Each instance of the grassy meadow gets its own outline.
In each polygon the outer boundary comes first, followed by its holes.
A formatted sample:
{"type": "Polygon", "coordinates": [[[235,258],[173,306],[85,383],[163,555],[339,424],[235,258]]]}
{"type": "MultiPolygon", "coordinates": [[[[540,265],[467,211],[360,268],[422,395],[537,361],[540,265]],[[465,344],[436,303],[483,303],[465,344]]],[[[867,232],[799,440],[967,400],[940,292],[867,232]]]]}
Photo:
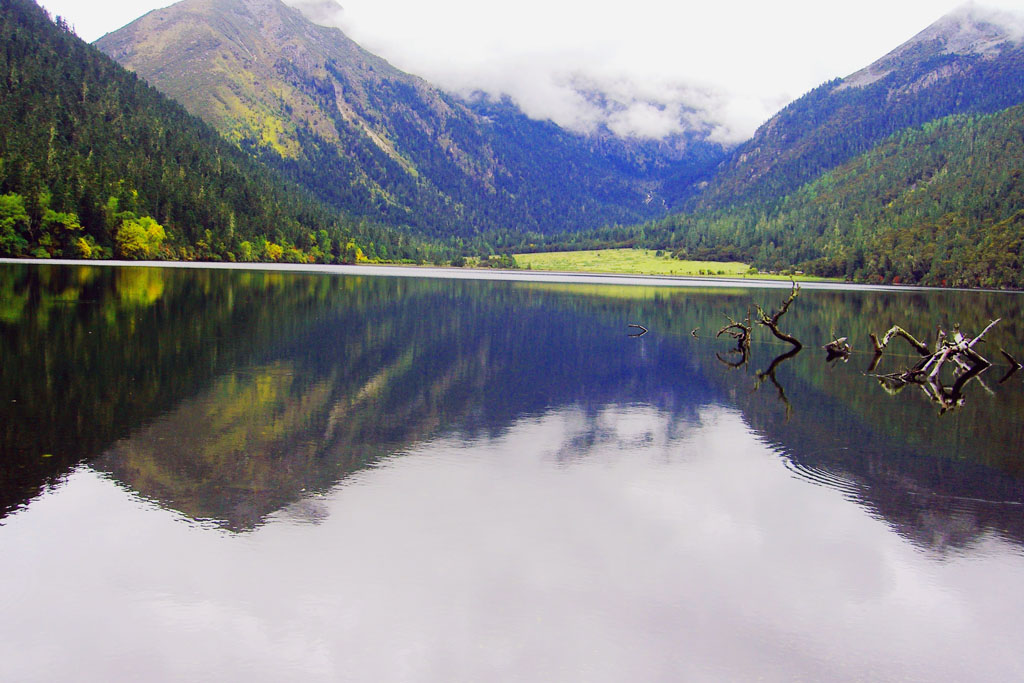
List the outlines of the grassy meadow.
{"type": "Polygon", "coordinates": [[[749,268],[747,264],[735,262],[689,261],[673,259],[667,255],[657,256],[655,251],[640,249],[604,249],[599,250],[519,254],[513,255],[519,267],[525,269],[552,271],[683,276],[703,276],[742,277],[748,273],[749,268]]]}

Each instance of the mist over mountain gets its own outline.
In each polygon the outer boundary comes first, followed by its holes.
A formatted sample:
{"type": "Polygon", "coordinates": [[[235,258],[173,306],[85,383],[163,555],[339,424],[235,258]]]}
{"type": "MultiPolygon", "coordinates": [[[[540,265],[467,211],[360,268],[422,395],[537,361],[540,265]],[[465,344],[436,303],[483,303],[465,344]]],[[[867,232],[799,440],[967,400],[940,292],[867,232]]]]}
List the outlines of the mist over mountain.
{"type": "Polygon", "coordinates": [[[862,70],[825,84],[784,108],[733,154],[686,210],[659,222],[626,230],[608,230],[567,239],[577,248],[598,244],[628,244],[669,250],[680,257],[751,262],[760,269],[785,272],[798,271],[859,281],[971,287],[1024,288],[1024,17],[967,6],[947,16],[862,70]]]}
{"type": "MultiPolygon", "coordinates": [[[[559,5],[541,13],[514,46],[497,37],[492,43],[490,21],[471,22],[480,35],[460,34],[460,40],[469,44],[481,59],[471,61],[417,50],[417,57],[404,61],[412,71],[450,92],[465,96],[481,92],[494,99],[508,98],[533,119],[550,120],[566,130],[587,134],[606,129],[619,137],[653,141],[680,136],[705,138],[728,147],[745,141],[753,127],[775,110],[748,101],[742,111],[734,103],[734,96],[705,76],[685,79],[674,74],[680,59],[690,59],[685,52],[671,53],[684,45],[677,42],[658,48],[665,53],[645,56],[646,69],[629,68],[622,63],[618,42],[610,35],[595,39],[602,49],[562,44],[573,40],[563,32],[553,45],[544,41],[563,26],[556,15],[569,10],[559,5]]],[[[359,29],[339,3],[329,0],[284,0],[315,23],[348,31],[359,29]]],[[[529,20],[531,7],[499,12],[513,28],[529,20]]],[[[653,36],[647,48],[655,48],[663,43],[653,36]]],[[[591,19],[608,16],[607,12],[593,10],[591,19]]],[[[392,40],[389,52],[402,52],[392,40]]],[[[600,20],[591,28],[600,36],[600,20]]],[[[391,27],[401,32],[401,26],[391,23],[391,27]]],[[[658,28],[649,24],[648,34],[658,28]]],[[[462,6],[458,11],[474,14],[462,6]]],[[[422,36],[428,43],[436,37],[422,36]]]]}

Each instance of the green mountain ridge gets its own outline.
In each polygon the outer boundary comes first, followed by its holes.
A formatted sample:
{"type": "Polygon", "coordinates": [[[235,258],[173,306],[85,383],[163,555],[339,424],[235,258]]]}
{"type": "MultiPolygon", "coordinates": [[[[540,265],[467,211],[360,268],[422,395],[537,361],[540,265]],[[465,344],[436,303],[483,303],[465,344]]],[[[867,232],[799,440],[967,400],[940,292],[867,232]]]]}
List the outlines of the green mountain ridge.
{"type": "Polygon", "coordinates": [[[970,4],[944,17],[874,63],[844,79],[829,81],[788,105],[757,130],[751,139],[737,148],[700,195],[690,201],[689,210],[713,210],[751,200],[775,202],[822,173],[856,157],[897,132],[956,113],[991,113],[1024,102],[1024,17],[997,14],[970,4]]]}
{"type": "Polygon", "coordinates": [[[519,231],[556,232],[656,217],[666,212],[658,193],[663,180],[678,175],[680,166],[708,171],[723,157],[721,147],[698,140],[677,140],[671,145],[572,134],[549,122],[531,120],[508,101],[463,100],[399,70],[359,47],[338,29],[319,26],[277,0],[185,0],[165,9],[157,10],[97,41],[96,45],[266,163],[281,170],[332,205],[396,225],[407,225],[434,237],[471,237],[481,232],[519,231]]]}
{"type": "Polygon", "coordinates": [[[1024,104],[991,114],[953,115],[895,134],[879,145],[775,201],[749,201],[717,210],[674,215],[661,221],[630,228],[592,232],[575,236],[573,247],[584,248],[596,242],[628,244],[672,250],[680,257],[743,260],[769,271],[802,270],[812,274],[861,281],[967,287],[1024,288],[1024,264],[1021,259],[1024,242],[1024,104]]]}
{"type": "Polygon", "coordinates": [[[71,33],[64,24],[55,25],[44,11],[28,0],[1,0],[0,33],[0,153],[0,256],[37,256],[205,259],[354,261],[374,244],[398,257],[419,255],[423,249],[406,235],[358,222],[326,207],[253,160],[199,120],[71,33]]]}
{"type": "Polygon", "coordinates": [[[848,77],[825,84],[783,109],[725,163],[686,212],[662,218],[671,199],[680,202],[722,154],[698,139],[643,142],[568,133],[550,122],[531,121],[510,100],[460,99],[390,66],[333,29],[318,26],[276,0],[189,0],[149,14],[98,43],[141,74],[181,91],[185,104],[217,124],[219,134],[82,42],[28,0],[3,0],[0,115],[8,125],[0,133],[0,255],[101,256],[339,262],[378,259],[448,260],[458,252],[624,245],[669,249],[681,257],[744,260],[766,270],[794,270],[875,282],[1024,288],[1020,255],[1024,229],[1024,31],[972,6],[953,13],[871,65],[848,77]]]}

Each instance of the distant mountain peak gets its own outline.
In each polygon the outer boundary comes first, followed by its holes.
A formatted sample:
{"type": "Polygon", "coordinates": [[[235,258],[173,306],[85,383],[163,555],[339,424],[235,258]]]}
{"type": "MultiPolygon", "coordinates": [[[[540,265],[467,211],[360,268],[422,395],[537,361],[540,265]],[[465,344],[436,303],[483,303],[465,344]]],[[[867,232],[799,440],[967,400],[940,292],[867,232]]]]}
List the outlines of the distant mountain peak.
{"type": "Polygon", "coordinates": [[[1002,45],[1020,43],[1024,37],[1024,14],[994,9],[971,2],[961,6],[952,12],[943,17],[909,41],[908,45],[933,41],[937,41],[944,45],[944,52],[948,54],[974,54],[987,55],[999,50],[1002,45]]]}
{"type": "Polygon", "coordinates": [[[941,55],[956,55],[989,58],[998,56],[1003,50],[1020,46],[1024,41],[1024,14],[1000,10],[970,2],[955,9],[871,65],[845,78],[836,90],[865,87],[883,78],[908,62],[941,55]]]}

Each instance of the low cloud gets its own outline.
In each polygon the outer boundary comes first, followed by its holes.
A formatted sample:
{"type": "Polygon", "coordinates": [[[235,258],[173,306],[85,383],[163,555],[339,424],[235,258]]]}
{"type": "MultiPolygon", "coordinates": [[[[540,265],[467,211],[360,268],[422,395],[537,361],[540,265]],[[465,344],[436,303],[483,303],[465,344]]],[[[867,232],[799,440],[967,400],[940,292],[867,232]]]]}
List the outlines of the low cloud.
{"type": "MultiPolygon", "coordinates": [[[[595,31],[582,40],[554,40],[559,22],[549,22],[527,30],[521,27],[524,15],[517,15],[507,30],[492,26],[459,34],[459,40],[441,40],[437,34],[438,19],[422,15],[425,31],[405,33],[403,20],[390,24],[387,35],[368,31],[366,17],[361,22],[332,0],[285,0],[316,23],[340,28],[368,49],[384,57],[399,68],[423,77],[445,90],[466,96],[483,93],[495,99],[508,96],[531,118],[550,120],[571,131],[589,133],[605,127],[618,136],[645,139],[663,139],[680,133],[697,132],[720,144],[731,145],[742,141],[777,109],[780,97],[747,97],[696,78],[671,78],[671,69],[647,70],[634,68],[623,56],[619,36],[595,31]]],[[[474,22],[473,16],[461,18],[464,24],[474,22]]]]}
{"type": "Polygon", "coordinates": [[[343,23],[344,11],[342,6],[333,0],[287,0],[286,4],[300,10],[309,20],[321,25],[338,27],[343,23]]]}
{"type": "Polygon", "coordinates": [[[748,138],[755,128],[789,100],[784,97],[743,96],[709,84],[669,82],[657,77],[642,78],[608,71],[593,64],[569,67],[567,58],[546,59],[543,55],[485,68],[467,69],[456,74],[437,73],[431,80],[442,88],[462,94],[484,92],[495,98],[508,95],[529,117],[550,120],[567,129],[588,134],[604,127],[623,138],[660,139],[683,133],[699,133],[714,142],[728,146],[737,144],[748,138]]]}
{"type": "MultiPolygon", "coordinates": [[[[508,96],[533,118],[548,119],[568,129],[590,133],[603,125],[619,136],[658,139],[694,130],[725,146],[741,142],[784,105],[823,82],[855,72],[885,54],[957,6],[958,0],[911,0],[894,6],[890,0],[864,0],[856,5],[835,6],[815,0],[787,0],[782,4],[751,0],[714,4],[683,0],[667,5],[659,0],[633,0],[628,5],[610,0],[524,0],[495,6],[475,0],[436,0],[429,4],[404,0],[346,0],[345,11],[330,0],[285,0],[322,24],[337,26],[370,51],[444,89],[464,94],[484,92],[495,98],[508,96]]],[[[1005,23],[1007,12],[985,14],[1005,23]]],[[[994,0],[1010,6],[1020,0],[994,0]]]]}
{"type": "Polygon", "coordinates": [[[991,37],[1004,36],[1015,42],[1024,41],[1024,13],[1018,9],[1007,10],[978,5],[970,1],[949,15],[950,20],[958,23],[959,35],[950,36],[950,48],[959,50],[974,47],[986,36],[991,37]]]}

